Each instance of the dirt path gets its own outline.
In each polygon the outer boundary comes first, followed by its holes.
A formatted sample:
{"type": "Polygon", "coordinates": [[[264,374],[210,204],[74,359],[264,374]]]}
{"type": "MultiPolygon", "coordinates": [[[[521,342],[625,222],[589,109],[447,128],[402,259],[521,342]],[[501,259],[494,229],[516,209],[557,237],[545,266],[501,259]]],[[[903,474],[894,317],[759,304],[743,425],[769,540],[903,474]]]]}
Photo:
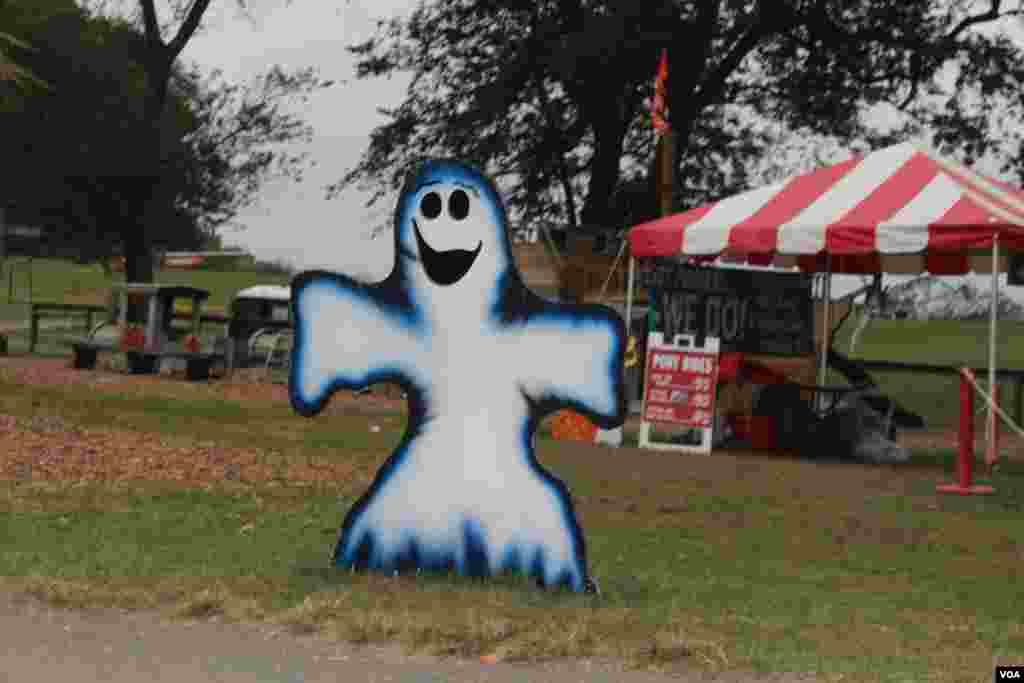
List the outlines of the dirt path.
{"type": "Polygon", "coordinates": [[[79,683],[180,683],[311,683],[344,681],[414,683],[565,683],[578,681],[582,683],[692,683],[711,680],[727,683],[795,683],[814,680],[809,678],[747,678],[733,675],[711,679],[702,674],[674,675],[624,670],[613,662],[576,660],[530,665],[436,658],[424,655],[406,655],[398,647],[356,646],[310,636],[297,636],[265,626],[215,622],[170,622],[153,613],[110,610],[84,612],[58,609],[9,594],[0,594],[0,683],[28,681],[75,681],[79,683]]]}

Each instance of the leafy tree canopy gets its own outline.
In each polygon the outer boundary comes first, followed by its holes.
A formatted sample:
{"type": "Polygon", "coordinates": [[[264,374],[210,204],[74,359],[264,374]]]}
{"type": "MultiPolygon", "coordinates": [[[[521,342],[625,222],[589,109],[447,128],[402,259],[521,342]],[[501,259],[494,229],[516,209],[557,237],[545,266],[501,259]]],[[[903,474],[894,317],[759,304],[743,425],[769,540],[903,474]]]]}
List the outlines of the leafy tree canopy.
{"type": "Polygon", "coordinates": [[[676,133],[677,196],[684,208],[748,187],[789,161],[775,158],[782,149],[810,139],[863,149],[893,142],[912,134],[926,134],[940,150],[971,161],[988,155],[1001,162],[1004,170],[1024,179],[1024,160],[1019,133],[1024,112],[1024,52],[1008,31],[1020,26],[1021,4],[997,0],[922,0],[914,3],[877,0],[650,0],[641,3],[606,0],[436,0],[425,2],[408,17],[379,23],[375,37],[348,48],[357,57],[357,78],[379,78],[406,71],[413,76],[404,100],[397,108],[380,110],[389,120],[374,130],[362,160],[327,191],[329,196],[353,185],[374,191],[371,204],[400,187],[404,174],[416,159],[430,155],[453,156],[476,163],[500,180],[520,221],[559,216],[558,222],[628,225],[655,215],[648,170],[653,141],[647,105],[661,48],[670,54],[669,119],[676,133]]]}
{"type": "Polygon", "coordinates": [[[0,5],[0,14],[5,20],[2,25],[5,30],[0,32],[0,112],[16,109],[26,89],[47,89],[48,85],[22,64],[18,54],[34,51],[31,44],[15,35],[57,13],[77,10],[73,0],[41,0],[30,8],[22,8],[13,13],[9,0],[1,0],[0,5]]]}
{"type": "Polygon", "coordinates": [[[196,67],[173,66],[168,83],[168,98],[158,127],[160,162],[151,166],[145,156],[154,150],[147,138],[153,131],[147,99],[151,76],[145,65],[146,37],[129,22],[116,17],[92,15],[74,5],[42,16],[32,14],[38,0],[8,0],[0,6],[0,23],[21,32],[36,48],[23,61],[54,87],[22,99],[17,109],[3,113],[7,133],[0,142],[0,151],[9,169],[18,168],[2,192],[5,199],[41,216],[86,257],[102,257],[119,245],[126,254],[138,224],[139,197],[151,200],[146,247],[185,248],[197,246],[253,202],[263,182],[278,175],[299,180],[308,160],[292,143],[308,141],[311,127],[285,109],[288,104],[307,100],[315,90],[330,86],[309,69],[291,73],[276,67],[246,85],[225,82],[219,73],[204,74],[196,67]],[[155,177],[137,170],[154,167],[155,177]]]}

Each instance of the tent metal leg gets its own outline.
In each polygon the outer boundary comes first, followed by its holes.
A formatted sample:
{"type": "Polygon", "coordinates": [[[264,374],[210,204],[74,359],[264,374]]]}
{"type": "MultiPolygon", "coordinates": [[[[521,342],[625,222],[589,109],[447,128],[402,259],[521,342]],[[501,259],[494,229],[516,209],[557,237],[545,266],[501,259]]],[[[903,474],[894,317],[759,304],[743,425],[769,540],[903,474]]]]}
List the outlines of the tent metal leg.
{"type": "MultiPolygon", "coordinates": [[[[827,269],[823,279],[822,291],[823,305],[823,313],[822,342],[820,348],[820,355],[817,386],[824,386],[826,382],[828,352],[830,344],[831,329],[830,324],[831,284],[832,277],[831,268],[831,256],[826,254],[827,269]]],[[[816,392],[818,411],[824,410],[824,395],[820,392],[816,392]]]]}
{"type": "MultiPolygon", "coordinates": [[[[999,251],[999,244],[998,235],[993,237],[992,254],[992,294],[990,304],[989,357],[989,392],[996,401],[997,324],[998,303],[999,295],[999,269],[998,265],[999,251]]],[[[996,415],[990,404],[988,407],[987,438],[989,453],[988,460],[991,465],[998,460],[996,432],[997,428],[996,415]]]]}
{"type": "Polygon", "coordinates": [[[626,299],[625,312],[627,331],[627,337],[632,329],[631,316],[635,277],[635,259],[631,254],[628,261],[627,290],[627,295],[626,299]]]}
{"type": "MultiPolygon", "coordinates": [[[[632,334],[632,306],[634,294],[635,280],[635,259],[631,253],[628,260],[627,290],[625,310],[627,343],[632,334]]],[[[627,390],[629,394],[627,397],[627,415],[632,414],[632,407],[635,394],[632,382],[627,381],[627,390]]],[[[640,390],[642,394],[643,374],[642,369],[638,371],[634,371],[634,376],[639,376],[640,390]]],[[[643,367],[644,359],[640,359],[640,366],[643,367]]]]}

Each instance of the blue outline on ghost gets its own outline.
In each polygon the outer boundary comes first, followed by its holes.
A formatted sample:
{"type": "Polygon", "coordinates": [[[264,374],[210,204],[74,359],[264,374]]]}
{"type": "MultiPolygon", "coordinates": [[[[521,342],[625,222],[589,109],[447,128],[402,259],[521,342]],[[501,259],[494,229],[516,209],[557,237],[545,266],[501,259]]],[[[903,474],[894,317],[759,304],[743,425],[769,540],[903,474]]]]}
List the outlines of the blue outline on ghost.
{"type": "MultiPolygon", "coordinates": [[[[339,274],[311,270],[298,275],[292,283],[295,336],[289,385],[292,405],[299,414],[311,416],[320,412],[337,389],[356,389],[380,382],[393,382],[405,388],[410,412],[406,431],[396,449],[379,470],[372,484],[346,515],[333,559],[337,567],[383,571],[453,571],[461,575],[482,577],[504,572],[528,574],[545,586],[558,585],[581,591],[590,586],[584,539],[566,485],[539,465],[533,450],[533,436],[543,416],[565,407],[586,415],[604,429],[619,426],[624,421],[626,402],[622,378],[625,331],[621,318],[604,306],[559,304],[542,299],[525,287],[515,266],[508,237],[505,209],[493,184],[475,170],[455,161],[428,161],[409,177],[397,206],[395,222],[395,267],[385,280],[368,286],[339,274]],[[516,390],[527,408],[509,448],[519,464],[510,464],[509,473],[524,463],[556,503],[560,526],[568,536],[553,545],[535,541],[488,548],[488,519],[464,518],[456,531],[440,529],[379,526],[370,510],[402,479],[403,468],[413,467],[410,452],[439,419],[453,416],[439,415],[430,375],[397,349],[414,349],[430,343],[432,324],[424,306],[431,293],[417,290],[412,268],[421,268],[411,230],[420,198],[436,183],[467,185],[477,190],[477,202],[486,209],[486,223],[497,232],[496,239],[485,243],[483,249],[499,249],[499,268],[490,291],[479,294],[489,298],[480,344],[484,344],[504,334],[519,334],[523,340],[540,333],[545,340],[576,340],[586,352],[568,381],[559,383],[542,377],[517,382],[516,390]],[[342,367],[318,367],[317,360],[340,344],[344,345],[342,367]],[[360,321],[368,330],[326,324],[330,312],[338,319],[360,321]],[[560,562],[555,558],[568,547],[570,559],[560,562]],[[436,532],[432,543],[427,532],[436,532]]],[[[443,496],[458,499],[457,481],[443,496]]],[[[417,451],[421,468],[430,454],[417,451]]],[[[436,504],[437,490],[423,491],[436,504]]],[[[418,502],[408,501],[413,513],[418,502]]],[[[486,266],[476,262],[469,270],[486,266]]]]}

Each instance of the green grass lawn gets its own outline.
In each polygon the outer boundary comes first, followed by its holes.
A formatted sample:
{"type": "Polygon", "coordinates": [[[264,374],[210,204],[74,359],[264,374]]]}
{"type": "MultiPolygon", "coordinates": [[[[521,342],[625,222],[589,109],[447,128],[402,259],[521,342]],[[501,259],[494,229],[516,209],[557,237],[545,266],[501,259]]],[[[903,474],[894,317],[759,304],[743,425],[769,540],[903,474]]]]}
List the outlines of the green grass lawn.
{"type": "MultiPolygon", "coordinates": [[[[53,259],[33,259],[31,284],[26,263],[18,262],[15,266],[15,298],[24,301],[31,300],[39,302],[86,301],[104,303],[104,296],[112,283],[99,265],[79,265],[69,261],[53,259]]],[[[162,284],[184,284],[209,290],[212,294],[207,304],[212,308],[224,308],[239,289],[258,284],[287,284],[289,277],[282,275],[250,271],[167,270],[157,272],[155,280],[162,284]]],[[[0,306],[0,320],[23,320],[27,314],[23,304],[11,304],[8,300],[8,274],[11,266],[9,262],[4,269],[5,278],[2,283],[3,294],[0,306]]],[[[123,273],[114,273],[114,280],[123,281],[123,273]]]]}
{"type": "MultiPolygon", "coordinates": [[[[989,678],[993,662],[1024,662],[1024,631],[1020,617],[1024,588],[1018,578],[1024,555],[1017,528],[1024,505],[1024,468],[1013,462],[997,477],[998,495],[988,498],[937,497],[933,483],[951,476],[952,453],[919,453],[908,467],[825,466],[770,456],[684,456],[629,450],[571,447],[541,437],[539,459],[570,485],[586,533],[591,567],[603,590],[600,598],[543,592],[512,578],[485,584],[451,577],[403,578],[354,575],[327,567],[341,520],[363,485],[328,481],[319,487],[228,482],[194,490],[163,483],[111,484],[0,482],[0,583],[61,603],[153,607],[188,616],[213,615],[284,622],[300,632],[319,631],[359,642],[396,641],[431,652],[524,659],[601,654],[626,658],[638,665],[683,669],[817,672],[822,680],[973,681],[989,678]]],[[[160,393],[77,387],[20,386],[0,380],[0,413],[19,416],[58,415],[72,425],[138,430],[165,438],[263,450],[278,460],[321,457],[354,462],[371,474],[399,439],[403,418],[337,414],[301,419],[284,402],[227,400],[216,395],[215,387],[168,383],[160,393]],[[385,428],[376,434],[366,428],[371,419],[385,428]]]]}
{"type": "MultiPolygon", "coordinates": [[[[0,288],[0,323],[20,323],[25,329],[8,334],[11,353],[26,353],[29,347],[28,323],[30,312],[27,301],[31,300],[40,303],[53,302],[86,303],[105,305],[112,280],[106,276],[99,265],[79,265],[69,261],[53,259],[33,259],[31,281],[25,261],[14,261],[15,287],[13,302],[9,298],[9,274],[12,262],[6,263],[0,288]]],[[[288,284],[289,276],[252,271],[196,271],[169,270],[157,272],[155,280],[163,284],[184,284],[208,290],[212,293],[204,308],[209,311],[225,311],[232,297],[241,289],[259,284],[288,284]]],[[[43,325],[58,325],[58,328],[48,327],[41,330],[35,353],[42,356],[61,356],[70,354],[70,348],[61,342],[64,337],[84,334],[84,317],[72,316],[65,319],[49,317],[43,325]]],[[[215,336],[224,334],[222,326],[207,325],[204,336],[215,336]]],[[[123,281],[123,274],[114,273],[114,281],[123,281]]]]}
{"type": "MultiPolygon", "coordinates": [[[[952,366],[988,367],[988,321],[912,321],[874,320],[861,336],[854,358],[952,366]]],[[[872,374],[882,389],[899,400],[908,408],[924,416],[930,427],[952,427],[958,424],[960,410],[959,377],[899,372],[878,372],[872,374]]],[[[1024,369],[1024,322],[1004,321],[998,326],[997,363],[1000,368],[1024,369]]],[[[1002,382],[1001,399],[1011,416],[1016,405],[1013,383],[1002,382]]],[[[855,325],[849,321],[838,336],[837,349],[845,354],[848,350],[848,339],[855,325]]],[[[980,386],[987,386],[987,374],[983,373],[978,377],[980,386]]],[[[840,382],[840,376],[833,372],[832,381],[840,382]]]]}
{"type": "MultiPolygon", "coordinates": [[[[871,322],[862,334],[854,357],[875,360],[901,360],[912,362],[945,365],[965,364],[986,367],[988,360],[989,323],[985,321],[907,320],[878,320],[871,322]]],[[[1001,321],[998,328],[997,359],[1000,367],[1024,368],[1024,321],[1001,321]]],[[[845,354],[854,325],[847,321],[837,340],[837,348],[845,354]]]]}
{"type": "MultiPolygon", "coordinates": [[[[160,608],[188,616],[212,615],[281,621],[301,632],[319,631],[359,642],[396,641],[435,652],[525,659],[600,654],[626,658],[639,665],[683,669],[815,672],[822,681],[988,681],[994,663],[1024,663],[1021,515],[1024,510],[1024,463],[1010,460],[994,479],[997,496],[972,498],[936,496],[934,483],[952,479],[953,452],[915,452],[911,463],[897,468],[815,464],[766,455],[697,457],[624,449],[571,447],[541,437],[539,459],[571,487],[586,534],[591,568],[603,591],[600,598],[543,592],[515,579],[481,583],[447,577],[413,578],[354,575],[327,567],[342,518],[364,484],[338,480],[313,487],[278,481],[263,483],[225,482],[198,489],[153,482],[105,484],[0,481],[0,585],[72,605],[109,604],[160,608]]],[[[162,390],[117,390],[83,386],[26,386],[0,378],[0,413],[19,417],[58,415],[71,425],[131,430],[174,442],[257,449],[268,459],[285,462],[324,458],[354,464],[370,477],[400,437],[404,417],[336,414],[300,419],[285,402],[232,400],[217,394],[216,386],[168,382],[162,390]]],[[[864,334],[856,357],[926,363],[986,365],[987,323],[877,321],[864,334]]],[[[953,378],[891,373],[878,375],[881,386],[936,425],[953,426],[958,414],[958,382],[953,378]]],[[[36,298],[52,300],[103,290],[102,272],[79,272],[54,264],[48,276],[36,276],[36,298]]],[[[264,274],[175,272],[158,279],[210,288],[219,303],[243,286],[274,281],[264,274]]],[[[1019,322],[1000,326],[1000,366],[1024,368],[1019,322]]]]}

